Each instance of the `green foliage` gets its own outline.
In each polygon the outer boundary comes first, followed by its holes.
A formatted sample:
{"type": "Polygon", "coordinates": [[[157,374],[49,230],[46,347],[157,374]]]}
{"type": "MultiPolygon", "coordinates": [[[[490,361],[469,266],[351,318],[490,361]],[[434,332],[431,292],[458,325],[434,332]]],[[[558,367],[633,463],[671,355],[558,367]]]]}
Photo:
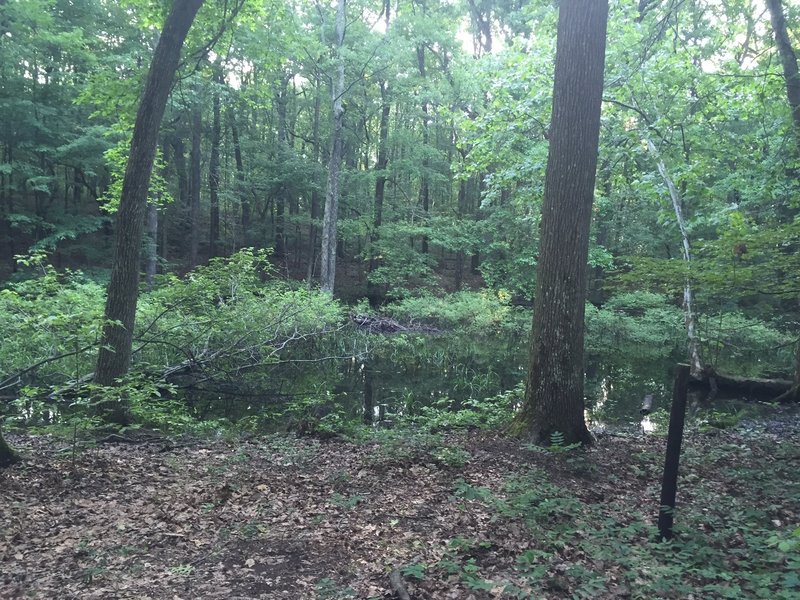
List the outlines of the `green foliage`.
{"type": "MultiPolygon", "coordinates": [[[[606,349],[614,347],[614,355],[625,361],[630,357],[635,356],[639,362],[650,361],[660,361],[673,355],[680,356],[681,348],[685,346],[685,333],[683,329],[683,314],[680,308],[670,303],[666,297],[646,292],[634,292],[614,296],[600,308],[587,304],[586,311],[586,351],[590,356],[607,355],[606,349]]],[[[612,361],[615,356],[608,356],[612,361]]]]}
{"type": "MultiPolygon", "coordinates": [[[[556,585],[578,597],[594,598],[612,585],[631,590],[633,598],[683,597],[700,590],[714,597],[758,597],[793,598],[800,586],[794,574],[800,564],[800,532],[796,525],[775,520],[775,510],[796,503],[797,483],[786,478],[792,467],[783,460],[772,463],[766,471],[760,461],[754,469],[743,469],[739,458],[754,451],[747,443],[688,447],[681,467],[692,490],[692,500],[681,506],[676,538],[668,543],[656,543],[652,516],[612,502],[590,503],[578,500],[547,478],[546,472],[535,470],[522,471],[495,489],[458,481],[455,494],[466,502],[482,503],[503,520],[524,519],[531,532],[531,547],[520,552],[516,566],[530,587],[521,597],[544,595],[556,585]],[[754,506],[752,500],[730,493],[720,494],[718,487],[697,476],[703,469],[719,469],[737,485],[758,488],[760,496],[771,498],[770,502],[754,506]],[[590,564],[566,564],[563,557],[576,552],[604,568],[592,569],[590,564]]],[[[473,541],[459,539],[448,543],[449,556],[436,567],[456,575],[464,572],[470,560],[477,558],[475,565],[480,572],[480,556],[473,541]]],[[[760,452],[772,453],[772,442],[756,441],[760,452]]],[[[657,462],[658,457],[641,455],[642,464],[657,462]]],[[[795,457],[797,448],[784,446],[795,457]]]]}
{"type": "Polygon", "coordinates": [[[369,279],[373,284],[387,286],[389,299],[397,299],[413,295],[415,290],[434,288],[435,278],[433,270],[434,262],[431,254],[424,254],[408,243],[408,239],[420,239],[430,234],[428,227],[417,225],[393,224],[380,227],[378,243],[371,248],[371,253],[378,262],[378,266],[369,274],[369,279]]]}
{"type": "Polygon", "coordinates": [[[80,384],[82,378],[93,371],[102,319],[103,289],[76,272],[59,273],[39,257],[26,262],[42,274],[0,290],[0,333],[5,339],[0,356],[3,369],[0,379],[14,385],[19,372],[19,387],[29,390],[20,395],[19,417],[27,423],[38,423],[52,407],[32,399],[50,397],[58,411],[76,389],[84,396],[127,404],[133,417],[155,428],[173,430],[184,428],[214,430],[221,425],[212,421],[199,426],[183,400],[179,383],[193,380],[196,368],[223,378],[234,377],[244,380],[248,371],[293,358],[303,345],[318,341],[340,325],[341,309],[328,296],[269,279],[265,254],[246,250],[225,259],[218,259],[183,278],[167,277],[157,289],[141,298],[136,322],[134,362],[130,377],[117,387],[102,390],[80,384]]]}
{"type": "Polygon", "coordinates": [[[416,297],[406,298],[387,307],[388,312],[394,317],[402,321],[420,321],[431,324],[446,330],[456,329],[461,332],[478,333],[486,336],[506,331],[525,321],[526,315],[520,310],[510,304],[511,297],[508,291],[501,289],[495,292],[488,290],[477,292],[459,292],[444,296],[423,295],[416,297]]]}
{"type": "Polygon", "coordinates": [[[456,402],[448,398],[443,398],[428,406],[422,407],[419,414],[408,419],[417,426],[432,432],[453,429],[497,429],[510,422],[521,403],[525,388],[521,385],[515,388],[488,398],[480,399],[472,399],[462,402],[456,402]]]}
{"type": "Polygon", "coordinates": [[[401,573],[406,577],[414,578],[418,580],[422,580],[425,578],[427,567],[423,564],[416,563],[404,566],[401,570],[401,573]]]}

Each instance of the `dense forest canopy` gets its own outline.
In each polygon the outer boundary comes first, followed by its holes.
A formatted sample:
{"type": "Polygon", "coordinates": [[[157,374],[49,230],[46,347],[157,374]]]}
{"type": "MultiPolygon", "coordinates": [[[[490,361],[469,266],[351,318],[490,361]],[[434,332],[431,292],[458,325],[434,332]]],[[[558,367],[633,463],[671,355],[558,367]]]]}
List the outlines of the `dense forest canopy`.
{"type": "MultiPolygon", "coordinates": [[[[266,250],[274,277],[329,290],[348,303],[365,297],[373,307],[464,290],[487,290],[499,303],[531,307],[536,287],[540,215],[549,142],[557,5],[548,1],[354,2],[335,4],[217,1],[204,4],[185,42],[158,136],[156,162],[149,188],[141,268],[148,290],[156,290],[196,267],[246,248],[266,250]]],[[[596,310],[639,316],[649,308],[680,307],[690,286],[706,363],[770,350],[749,374],[792,376],[798,327],[798,170],[800,110],[797,100],[797,5],[771,0],[664,2],[610,2],[599,153],[589,252],[588,320],[596,310]]],[[[114,234],[136,110],[170,2],[19,0],[0,3],[0,100],[4,117],[0,133],[0,273],[10,302],[45,269],[68,270],[77,285],[105,284],[110,272],[114,234]]],[[[8,378],[27,364],[10,356],[0,371],[8,378]]],[[[46,348],[25,356],[32,364],[51,355],[46,348]]]]}

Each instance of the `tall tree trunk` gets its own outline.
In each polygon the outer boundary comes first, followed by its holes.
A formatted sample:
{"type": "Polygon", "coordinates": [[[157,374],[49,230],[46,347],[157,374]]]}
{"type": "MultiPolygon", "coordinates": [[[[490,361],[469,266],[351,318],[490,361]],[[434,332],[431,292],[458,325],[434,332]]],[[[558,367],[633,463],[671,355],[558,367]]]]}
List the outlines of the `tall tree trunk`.
{"type": "MultiPolygon", "coordinates": [[[[377,161],[375,166],[376,174],[376,179],[374,195],[374,204],[373,227],[370,235],[369,246],[369,273],[373,272],[381,262],[377,257],[377,247],[382,221],[384,198],[385,198],[386,170],[388,163],[388,141],[390,110],[391,105],[388,96],[388,88],[385,81],[380,81],[381,113],[379,129],[378,152],[377,161]]],[[[368,296],[370,303],[374,306],[378,306],[383,298],[377,286],[371,282],[368,276],[367,282],[368,296]]]]}
{"type": "MultiPolygon", "coordinates": [[[[287,123],[288,87],[289,77],[284,77],[281,82],[281,86],[276,99],[278,146],[279,163],[288,160],[287,123]]],[[[280,184],[280,188],[277,192],[276,201],[274,255],[278,258],[283,258],[286,252],[285,241],[285,214],[288,188],[285,179],[280,184]]]]}
{"type": "Polygon", "coordinates": [[[212,102],[212,125],[208,180],[209,184],[210,218],[209,241],[209,254],[211,258],[219,255],[220,222],[219,193],[220,179],[220,152],[221,130],[220,89],[224,79],[220,68],[216,66],[214,77],[214,88],[212,102]]]}
{"type": "Polygon", "coordinates": [[[148,202],[146,214],[146,225],[145,248],[146,252],[145,261],[145,275],[146,289],[149,291],[153,290],[155,277],[157,269],[158,255],[158,206],[156,202],[148,202]]]}
{"type": "Polygon", "coordinates": [[[228,116],[234,149],[234,155],[236,167],[236,194],[241,206],[241,215],[242,237],[243,244],[246,246],[248,242],[248,230],[250,225],[251,213],[250,204],[245,193],[245,176],[241,148],[237,126],[233,110],[226,110],[228,116]]]}
{"type": "Polygon", "coordinates": [[[195,100],[192,110],[192,129],[190,159],[189,190],[190,249],[189,267],[194,268],[199,262],[201,190],[201,144],[202,114],[199,100],[195,100]]]}
{"type": "Polygon", "coordinates": [[[336,268],[337,234],[337,227],[339,192],[339,180],[342,157],[342,146],[344,111],[342,96],[344,92],[344,61],[341,51],[343,46],[345,29],[345,16],[346,0],[337,0],[336,25],[337,72],[331,86],[333,121],[333,127],[327,186],[322,238],[321,259],[321,289],[332,294],[334,289],[336,268]]]}
{"type": "Polygon", "coordinates": [[[189,183],[187,175],[187,171],[185,153],[185,146],[182,138],[177,135],[171,139],[170,143],[173,153],[173,159],[178,182],[178,198],[180,207],[188,206],[189,200],[189,183]]]}
{"type": "MultiPolygon", "coordinates": [[[[430,135],[429,134],[429,102],[424,98],[421,105],[422,115],[423,152],[425,152],[425,156],[422,163],[422,170],[420,190],[420,201],[422,206],[424,217],[427,218],[429,209],[430,196],[428,170],[430,165],[427,155],[430,135]]],[[[426,78],[425,49],[422,44],[416,47],[417,57],[418,69],[423,82],[426,78]]],[[[423,254],[428,254],[428,240],[427,236],[423,236],[421,250],[423,254]]],[[[423,94],[427,94],[427,90],[423,90],[423,94]]]]}
{"type": "MultiPolygon", "coordinates": [[[[456,291],[461,291],[463,284],[463,279],[465,252],[463,248],[459,248],[457,252],[454,279],[454,286],[456,291]]],[[[459,216],[463,218],[466,213],[467,189],[467,180],[463,178],[459,181],[458,204],[458,210],[459,216]]]]}
{"type": "MultiPolygon", "coordinates": [[[[312,188],[311,197],[309,235],[309,258],[307,278],[309,287],[313,281],[317,255],[318,235],[319,236],[317,223],[321,216],[321,209],[320,194],[315,181],[312,188]]],[[[314,112],[312,130],[312,141],[315,166],[320,159],[320,124],[321,98],[319,82],[319,77],[315,82],[315,95],[314,112]]]]}
{"type": "Polygon", "coordinates": [[[563,443],[592,443],[584,418],[584,325],[589,235],[597,162],[608,7],[608,0],[561,0],[559,12],[551,134],[542,211],[540,250],[538,266],[530,365],[523,408],[518,417],[518,426],[536,443],[552,443],[557,432],[563,435],[563,443]]]}
{"type": "Polygon", "coordinates": [[[800,75],[798,71],[798,64],[796,55],[791,43],[786,24],[782,0],[767,0],[766,3],[769,10],[773,32],[783,68],[788,101],[791,109],[797,147],[800,154],[800,75]]]}
{"type": "MultiPolygon", "coordinates": [[[[142,239],[149,184],[156,152],[159,129],[174,76],[177,69],[184,40],[203,0],[175,0],[155,50],[135,121],[129,159],[126,167],[118,213],[112,267],[104,315],[104,323],[94,381],[101,385],[111,385],[129,370],[132,347],[132,339],[138,293],[142,239]]],[[[112,408],[111,418],[115,421],[125,421],[127,411],[122,403],[112,408]]]]}
{"type": "MultiPolygon", "coordinates": [[[[798,157],[800,155],[800,74],[798,70],[798,63],[796,54],[792,46],[786,23],[782,0],[767,0],[766,3],[769,11],[773,31],[783,69],[788,102],[791,109],[798,157]]],[[[796,400],[800,395],[800,339],[798,345],[796,358],[794,396],[796,400]]]]}

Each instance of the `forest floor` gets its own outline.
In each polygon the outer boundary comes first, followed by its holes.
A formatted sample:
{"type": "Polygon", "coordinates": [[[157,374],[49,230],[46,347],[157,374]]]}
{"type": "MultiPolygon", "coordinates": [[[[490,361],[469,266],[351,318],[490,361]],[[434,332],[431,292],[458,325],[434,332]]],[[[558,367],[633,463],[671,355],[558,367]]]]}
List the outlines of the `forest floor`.
{"type": "Polygon", "coordinates": [[[0,598],[250,599],[269,598],[402,598],[389,582],[396,569],[410,599],[557,598],[633,598],[800,597],[796,572],[800,551],[791,534],[800,523],[800,419],[795,412],[782,417],[721,432],[691,433],[685,440],[676,519],[678,542],[671,547],[652,542],[665,440],[660,437],[604,437],[589,451],[539,451],[494,432],[467,432],[438,435],[394,431],[360,443],[277,435],[233,441],[147,439],[144,443],[102,443],[73,455],[68,444],[45,436],[8,435],[26,461],[0,473],[0,598]]]}

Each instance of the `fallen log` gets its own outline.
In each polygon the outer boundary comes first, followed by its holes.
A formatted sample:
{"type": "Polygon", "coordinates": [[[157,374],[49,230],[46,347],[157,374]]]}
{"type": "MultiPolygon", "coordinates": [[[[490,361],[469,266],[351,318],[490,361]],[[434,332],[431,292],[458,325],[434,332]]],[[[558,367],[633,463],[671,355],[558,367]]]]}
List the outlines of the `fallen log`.
{"type": "Polygon", "coordinates": [[[703,370],[702,377],[694,379],[693,386],[704,386],[713,391],[717,389],[741,395],[743,400],[757,399],[788,403],[798,401],[797,394],[797,387],[793,381],[784,379],[752,378],[737,376],[718,372],[710,368],[703,370]]]}

